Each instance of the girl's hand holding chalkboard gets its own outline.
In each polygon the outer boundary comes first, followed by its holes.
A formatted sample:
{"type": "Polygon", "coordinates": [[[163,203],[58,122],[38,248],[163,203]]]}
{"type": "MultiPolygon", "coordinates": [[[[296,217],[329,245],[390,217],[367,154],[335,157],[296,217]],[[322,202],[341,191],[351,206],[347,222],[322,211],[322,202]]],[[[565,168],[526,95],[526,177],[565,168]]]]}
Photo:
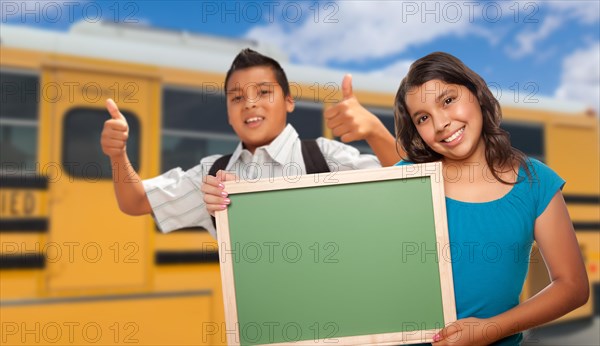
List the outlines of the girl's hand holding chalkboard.
{"type": "Polygon", "coordinates": [[[203,200],[210,215],[214,216],[214,211],[225,210],[230,203],[230,199],[228,197],[228,193],[224,190],[225,186],[222,182],[235,180],[236,178],[235,174],[227,172],[223,170],[219,170],[215,176],[206,175],[203,183],[201,189],[204,195],[203,200]]]}
{"type": "Polygon", "coordinates": [[[497,340],[503,336],[498,325],[491,321],[485,319],[471,318],[463,318],[447,326],[435,335],[433,339],[433,346],[458,345],[487,345],[497,340]]]}

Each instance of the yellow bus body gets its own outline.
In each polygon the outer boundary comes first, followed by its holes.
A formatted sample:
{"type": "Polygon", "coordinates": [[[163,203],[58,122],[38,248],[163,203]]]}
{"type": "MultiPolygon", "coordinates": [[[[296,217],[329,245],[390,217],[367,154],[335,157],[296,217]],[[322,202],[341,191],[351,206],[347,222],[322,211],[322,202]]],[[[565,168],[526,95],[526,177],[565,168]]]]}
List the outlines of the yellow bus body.
{"type": "MultiPolygon", "coordinates": [[[[193,230],[164,234],[158,233],[151,216],[131,217],[121,213],[116,205],[111,179],[84,179],[73,175],[62,164],[65,152],[63,127],[71,111],[84,108],[104,111],[104,101],[108,96],[116,99],[123,110],[137,115],[140,131],[139,174],[144,179],[160,174],[161,133],[163,97],[162,89],[166,86],[189,89],[222,84],[225,70],[219,73],[129,62],[86,57],[1,46],[1,71],[30,74],[39,77],[36,174],[43,182],[20,187],[18,179],[0,188],[0,215],[3,227],[0,231],[1,255],[6,264],[15,259],[16,266],[5,265],[0,271],[0,307],[2,344],[69,344],[216,345],[226,343],[219,265],[216,259],[217,243],[205,231],[193,230]],[[178,256],[199,258],[182,264],[177,261],[178,256]],[[98,86],[92,95],[86,85],[98,86]]],[[[506,122],[529,125],[542,129],[544,161],[568,182],[563,192],[575,226],[592,286],[600,282],[600,210],[598,117],[525,107],[517,105],[503,107],[506,122]]],[[[341,98],[340,91],[325,84],[315,85],[295,83],[295,94],[317,102],[321,108],[341,98]]],[[[539,254],[534,250],[528,279],[523,292],[523,299],[532,296],[547,284],[548,277],[539,254]]],[[[365,105],[390,110],[394,94],[363,89],[355,91],[358,98],[365,105]]],[[[593,304],[592,300],[561,320],[591,316],[593,304]]],[[[332,137],[322,123],[317,132],[332,137]]]]}

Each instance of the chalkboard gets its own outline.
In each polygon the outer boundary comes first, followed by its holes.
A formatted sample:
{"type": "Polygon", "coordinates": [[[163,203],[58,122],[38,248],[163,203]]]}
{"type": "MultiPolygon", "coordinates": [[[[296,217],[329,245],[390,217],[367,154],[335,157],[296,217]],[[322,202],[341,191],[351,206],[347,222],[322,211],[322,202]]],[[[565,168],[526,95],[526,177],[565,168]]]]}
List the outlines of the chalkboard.
{"type": "Polygon", "coordinates": [[[294,344],[371,344],[376,345],[430,342],[437,331],[456,319],[441,163],[428,163],[418,165],[278,178],[251,182],[238,181],[225,183],[231,202],[227,210],[216,212],[228,345],[294,344]]]}

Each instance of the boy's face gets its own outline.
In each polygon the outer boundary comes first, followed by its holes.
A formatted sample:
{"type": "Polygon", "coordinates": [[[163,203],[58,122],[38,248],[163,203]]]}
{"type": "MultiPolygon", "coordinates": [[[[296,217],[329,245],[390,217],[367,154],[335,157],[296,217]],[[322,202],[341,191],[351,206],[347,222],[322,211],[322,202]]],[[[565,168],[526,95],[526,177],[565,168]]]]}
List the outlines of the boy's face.
{"type": "Polygon", "coordinates": [[[284,97],[282,89],[277,82],[273,70],[267,66],[257,66],[236,71],[231,75],[226,87],[227,93],[227,101],[228,121],[247,149],[253,153],[257,147],[269,144],[273,140],[282,132],[286,125],[287,113],[293,111],[294,103],[291,96],[284,97]]]}

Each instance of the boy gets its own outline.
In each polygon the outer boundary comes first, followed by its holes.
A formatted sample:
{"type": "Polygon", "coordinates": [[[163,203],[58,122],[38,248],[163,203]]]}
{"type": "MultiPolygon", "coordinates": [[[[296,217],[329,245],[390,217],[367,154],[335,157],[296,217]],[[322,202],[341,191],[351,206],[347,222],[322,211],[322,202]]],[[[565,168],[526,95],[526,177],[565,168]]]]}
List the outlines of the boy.
{"type": "MultiPolygon", "coordinates": [[[[225,80],[228,120],[241,142],[224,167],[244,179],[255,180],[281,176],[293,167],[296,171],[290,174],[305,174],[306,170],[301,149],[301,143],[294,128],[287,123],[287,113],[292,112],[294,105],[286,75],[280,65],[274,60],[249,49],[244,49],[234,60],[225,80]]],[[[130,215],[142,215],[152,213],[161,231],[165,232],[188,227],[204,227],[216,238],[216,233],[200,187],[201,183],[207,180],[208,173],[215,162],[222,155],[214,155],[202,159],[200,164],[185,172],[178,168],[173,169],[160,176],[142,182],[130,163],[126,153],[126,144],[128,133],[127,123],[114,102],[109,99],[106,104],[112,118],[106,121],[102,134],[101,142],[104,153],[110,157],[113,168],[116,164],[119,170],[113,173],[121,177],[133,177],[133,179],[114,179],[115,194],[121,210],[130,215]]],[[[356,139],[365,139],[387,166],[399,161],[395,148],[395,140],[379,120],[373,115],[361,118],[356,115],[345,113],[343,103],[352,102],[351,80],[344,78],[344,101],[326,115],[328,122],[334,129],[334,134],[356,139]],[[357,121],[347,122],[351,117],[357,117],[357,121]],[[339,122],[351,123],[347,127],[339,122]]],[[[381,167],[379,160],[371,155],[362,155],[354,148],[336,141],[320,138],[316,142],[331,171],[381,167]]],[[[223,172],[218,172],[218,179],[209,181],[217,186],[223,178],[223,172]]],[[[217,192],[224,200],[227,194],[217,192]]],[[[225,206],[220,198],[220,208],[225,206]]]]}

